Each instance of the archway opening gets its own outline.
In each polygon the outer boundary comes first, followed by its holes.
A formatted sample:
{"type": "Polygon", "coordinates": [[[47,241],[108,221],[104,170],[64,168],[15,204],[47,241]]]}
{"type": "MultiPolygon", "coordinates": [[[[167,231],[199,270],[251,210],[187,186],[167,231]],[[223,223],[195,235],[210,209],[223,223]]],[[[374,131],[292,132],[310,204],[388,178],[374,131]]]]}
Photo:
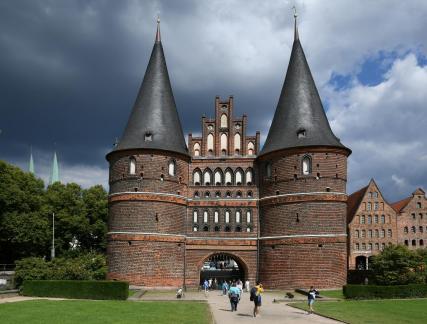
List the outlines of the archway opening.
{"type": "Polygon", "coordinates": [[[359,270],[367,270],[367,261],[365,256],[357,256],[356,259],[356,269],[359,270]]]}
{"type": "Polygon", "coordinates": [[[224,253],[214,253],[204,260],[202,263],[200,271],[200,286],[206,280],[211,283],[211,289],[222,289],[222,286],[225,281],[229,284],[233,282],[240,280],[244,283],[247,277],[244,264],[236,257],[230,254],[224,253]]]}

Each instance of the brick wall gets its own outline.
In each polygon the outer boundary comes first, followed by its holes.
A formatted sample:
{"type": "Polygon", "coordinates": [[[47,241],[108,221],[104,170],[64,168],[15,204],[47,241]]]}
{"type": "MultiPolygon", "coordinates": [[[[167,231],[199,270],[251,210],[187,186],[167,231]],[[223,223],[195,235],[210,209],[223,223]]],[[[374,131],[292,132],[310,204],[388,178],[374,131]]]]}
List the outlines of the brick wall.
{"type": "Polygon", "coordinates": [[[346,237],[339,238],[314,238],[310,239],[306,238],[297,240],[277,240],[261,241],[259,271],[260,280],[264,286],[270,289],[291,288],[308,288],[312,285],[318,288],[327,288],[340,287],[346,283],[346,237]]]}

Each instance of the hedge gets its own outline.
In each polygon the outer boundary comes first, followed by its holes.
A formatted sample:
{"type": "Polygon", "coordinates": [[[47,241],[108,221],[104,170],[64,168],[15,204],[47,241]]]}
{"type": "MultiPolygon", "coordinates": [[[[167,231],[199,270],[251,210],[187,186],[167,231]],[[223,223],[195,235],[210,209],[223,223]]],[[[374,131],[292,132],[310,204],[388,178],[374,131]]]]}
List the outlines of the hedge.
{"type": "Polygon", "coordinates": [[[128,298],[129,288],[128,282],[118,281],[97,281],[75,280],[25,280],[20,294],[27,296],[48,297],[54,297],[80,299],[126,300],[128,298]]]}
{"type": "Polygon", "coordinates": [[[414,298],[427,297],[427,284],[410,284],[408,285],[380,286],[376,285],[345,285],[343,288],[343,293],[346,298],[357,299],[380,299],[403,298],[414,298]]]}

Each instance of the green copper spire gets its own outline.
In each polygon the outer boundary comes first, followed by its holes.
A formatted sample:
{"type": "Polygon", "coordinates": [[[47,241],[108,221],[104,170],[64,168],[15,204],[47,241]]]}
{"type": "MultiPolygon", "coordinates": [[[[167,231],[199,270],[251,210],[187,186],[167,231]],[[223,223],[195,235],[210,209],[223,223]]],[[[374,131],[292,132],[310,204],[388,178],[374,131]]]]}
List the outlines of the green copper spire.
{"type": "Polygon", "coordinates": [[[59,177],[59,169],[56,152],[54,152],[53,162],[52,166],[52,170],[50,178],[50,184],[54,184],[56,182],[60,182],[59,177]]]}
{"type": "Polygon", "coordinates": [[[34,162],[32,153],[32,149],[31,148],[30,153],[29,169],[29,172],[34,175],[35,173],[34,166],[34,162]]]}

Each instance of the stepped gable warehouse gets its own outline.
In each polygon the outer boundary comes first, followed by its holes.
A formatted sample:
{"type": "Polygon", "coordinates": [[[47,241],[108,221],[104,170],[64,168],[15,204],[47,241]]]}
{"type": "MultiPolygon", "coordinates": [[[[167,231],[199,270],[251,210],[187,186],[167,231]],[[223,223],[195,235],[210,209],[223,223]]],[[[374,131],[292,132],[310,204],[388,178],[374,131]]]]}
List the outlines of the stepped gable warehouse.
{"type": "Polygon", "coordinates": [[[253,282],[259,278],[268,288],[302,287],[313,285],[324,288],[340,286],[346,282],[347,257],[346,218],[346,204],[347,158],[351,151],[343,145],[331,130],[301,45],[295,21],[295,37],[287,73],[275,114],[264,147],[260,149],[260,134],[247,134],[247,116],[235,117],[233,97],[224,100],[215,98],[215,118],[202,118],[202,137],[188,137],[189,151],[186,146],[171,87],[158,26],[155,43],[141,87],[122,138],[107,156],[110,166],[109,224],[108,243],[108,278],[126,280],[132,284],[149,287],[195,287],[207,276],[221,280],[239,278],[253,282]]]}

